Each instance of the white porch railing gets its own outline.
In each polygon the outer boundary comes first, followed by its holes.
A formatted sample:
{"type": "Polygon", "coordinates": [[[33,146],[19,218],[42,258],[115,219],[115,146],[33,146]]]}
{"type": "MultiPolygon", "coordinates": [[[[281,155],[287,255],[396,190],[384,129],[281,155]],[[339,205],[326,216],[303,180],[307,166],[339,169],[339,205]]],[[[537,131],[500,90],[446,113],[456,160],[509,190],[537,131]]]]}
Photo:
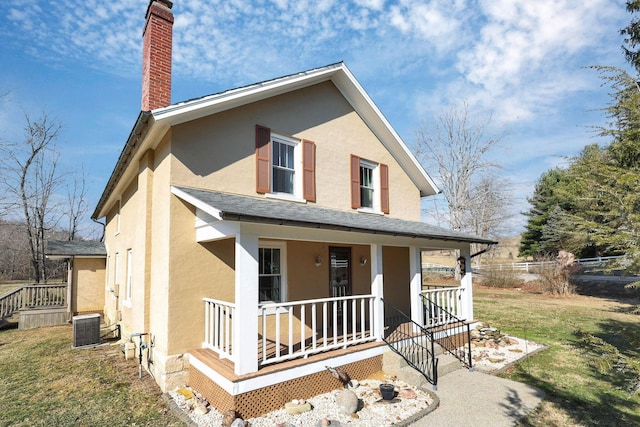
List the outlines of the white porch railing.
{"type": "Polygon", "coordinates": [[[424,322],[426,327],[444,326],[457,319],[465,319],[464,306],[464,293],[465,289],[462,287],[443,287],[441,288],[430,289],[421,291],[423,298],[423,304],[425,316],[424,322]]]}
{"type": "Polygon", "coordinates": [[[228,302],[205,298],[205,335],[203,347],[208,348],[217,353],[220,358],[225,358],[235,362],[235,358],[232,347],[232,341],[233,323],[235,311],[235,304],[228,302]]]}
{"type": "Polygon", "coordinates": [[[260,354],[260,366],[300,357],[306,357],[312,354],[374,340],[376,339],[373,332],[374,318],[376,314],[373,295],[357,295],[350,296],[267,304],[261,306],[259,313],[259,333],[262,339],[260,354]]]}

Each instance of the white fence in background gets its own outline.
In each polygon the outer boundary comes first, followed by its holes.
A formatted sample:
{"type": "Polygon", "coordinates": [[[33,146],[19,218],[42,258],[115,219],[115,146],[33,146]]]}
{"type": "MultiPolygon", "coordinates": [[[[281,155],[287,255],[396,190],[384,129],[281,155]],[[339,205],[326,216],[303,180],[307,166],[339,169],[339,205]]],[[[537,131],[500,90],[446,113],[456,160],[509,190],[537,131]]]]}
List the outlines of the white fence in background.
{"type": "MultiPolygon", "coordinates": [[[[481,271],[518,271],[528,273],[553,268],[557,265],[556,261],[543,261],[539,262],[524,262],[500,264],[487,264],[473,267],[474,270],[481,271]]],[[[625,257],[623,256],[610,256],[608,257],[600,257],[576,259],[576,263],[586,267],[591,267],[603,265],[612,260],[616,260],[625,257]]]]}

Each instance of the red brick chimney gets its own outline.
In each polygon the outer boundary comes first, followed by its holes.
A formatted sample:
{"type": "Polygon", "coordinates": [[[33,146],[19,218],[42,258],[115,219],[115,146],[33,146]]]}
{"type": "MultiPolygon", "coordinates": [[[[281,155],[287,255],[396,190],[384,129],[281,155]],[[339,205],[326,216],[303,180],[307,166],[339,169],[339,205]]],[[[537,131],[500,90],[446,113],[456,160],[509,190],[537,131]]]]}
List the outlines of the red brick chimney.
{"type": "Polygon", "coordinates": [[[146,111],[170,105],[171,101],[171,78],[172,56],[172,28],[174,20],[171,10],[173,3],[168,0],[150,0],[146,15],[146,22],[143,34],[142,100],[142,110],[146,111]]]}

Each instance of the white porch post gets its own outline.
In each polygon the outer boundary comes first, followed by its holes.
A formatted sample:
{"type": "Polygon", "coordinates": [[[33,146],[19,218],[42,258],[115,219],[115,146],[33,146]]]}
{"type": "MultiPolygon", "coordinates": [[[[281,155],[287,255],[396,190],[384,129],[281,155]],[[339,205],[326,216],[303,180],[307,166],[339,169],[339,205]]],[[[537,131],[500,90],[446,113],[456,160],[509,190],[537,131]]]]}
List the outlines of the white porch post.
{"type": "Polygon", "coordinates": [[[421,260],[421,250],[414,246],[410,246],[409,250],[410,286],[411,310],[411,319],[419,325],[424,325],[422,300],[420,297],[420,293],[422,289],[421,260]]]}
{"type": "Polygon", "coordinates": [[[233,333],[232,350],[235,357],[235,375],[241,375],[258,371],[258,330],[259,270],[258,265],[259,249],[257,236],[239,232],[235,238],[235,317],[233,321],[233,333]]]}
{"type": "Polygon", "coordinates": [[[460,256],[464,257],[466,261],[465,264],[466,267],[465,272],[461,272],[463,275],[461,279],[461,285],[464,289],[464,301],[462,301],[462,318],[468,320],[472,320],[474,315],[473,310],[473,301],[472,278],[470,250],[470,246],[468,245],[460,249],[460,256]]]}
{"type": "Polygon", "coordinates": [[[381,341],[384,333],[384,306],[381,300],[383,297],[383,281],[382,250],[382,246],[378,244],[371,244],[370,248],[371,288],[371,292],[374,297],[374,312],[375,316],[374,318],[375,324],[373,328],[377,341],[381,341]]]}

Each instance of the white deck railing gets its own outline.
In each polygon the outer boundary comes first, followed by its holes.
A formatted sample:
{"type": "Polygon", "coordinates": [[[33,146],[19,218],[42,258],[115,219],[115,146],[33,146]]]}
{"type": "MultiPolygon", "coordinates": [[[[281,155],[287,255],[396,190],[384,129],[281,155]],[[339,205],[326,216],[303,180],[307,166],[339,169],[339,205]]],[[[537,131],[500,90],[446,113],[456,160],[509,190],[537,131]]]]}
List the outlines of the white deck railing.
{"type": "Polygon", "coordinates": [[[232,348],[232,341],[233,323],[235,311],[235,304],[208,298],[205,298],[205,335],[203,347],[208,348],[217,353],[220,358],[225,358],[235,362],[235,358],[232,348]]]}
{"type": "Polygon", "coordinates": [[[350,296],[266,304],[259,306],[259,334],[261,335],[260,364],[264,365],[309,355],[320,352],[374,340],[373,328],[375,312],[373,295],[350,296]]]}
{"type": "Polygon", "coordinates": [[[454,318],[461,319],[465,318],[463,297],[465,289],[462,287],[443,287],[441,288],[431,289],[420,291],[423,297],[423,303],[425,315],[425,327],[443,326],[453,322],[454,318]]]}

